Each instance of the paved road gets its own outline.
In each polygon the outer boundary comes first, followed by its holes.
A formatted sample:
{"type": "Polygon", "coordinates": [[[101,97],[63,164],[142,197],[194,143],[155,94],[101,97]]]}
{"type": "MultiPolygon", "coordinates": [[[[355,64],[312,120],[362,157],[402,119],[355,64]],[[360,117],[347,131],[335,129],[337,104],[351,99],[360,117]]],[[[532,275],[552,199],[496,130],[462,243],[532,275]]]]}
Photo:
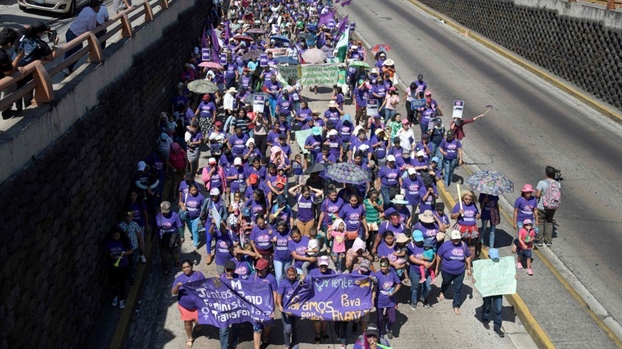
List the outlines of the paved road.
{"type": "MultiPolygon", "coordinates": [[[[402,0],[385,0],[380,7],[374,0],[359,0],[339,10],[357,22],[356,30],[372,44],[385,43],[393,48],[389,55],[395,62],[400,77],[409,84],[421,72],[446,114],[445,123],[449,123],[452,101],[459,98],[466,101],[466,118],[482,113],[485,105],[492,104],[495,108],[487,117],[466,127],[467,139],[466,151],[473,162],[483,169],[501,170],[513,179],[518,188],[525,183],[536,184],[544,175],[544,167],[549,164],[561,169],[565,179],[562,206],[557,214],[557,236],[552,249],[579,279],[618,321],[622,318],[622,258],[618,250],[622,244],[621,227],[621,211],[622,129],[620,125],[600,115],[508,61],[499,57],[415,8],[412,4],[402,0]]],[[[539,299],[546,299],[547,292],[542,292],[555,281],[543,280],[533,287],[535,292],[540,293],[539,299]]],[[[544,329],[559,335],[557,339],[563,341],[564,332],[576,330],[572,328],[560,329],[544,329]]],[[[565,308],[550,308],[543,312],[556,316],[565,308]]],[[[505,196],[512,204],[518,193],[505,196]]]]}
{"type": "MultiPolygon", "coordinates": [[[[398,296],[399,305],[395,336],[391,343],[394,348],[427,348],[432,347],[447,348],[459,345],[466,347],[525,348],[535,348],[535,345],[508,304],[504,302],[503,315],[503,326],[508,335],[503,339],[498,338],[492,330],[486,330],[474,316],[481,314],[481,298],[470,279],[465,281],[463,292],[464,301],[461,316],[454,315],[450,301],[437,302],[441,280],[440,276],[432,289],[431,298],[432,308],[426,309],[419,307],[413,312],[406,302],[409,297],[409,288],[405,286],[398,296]]],[[[185,335],[175,300],[170,295],[170,289],[174,278],[172,274],[164,278],[160,276],[159,258],[156,254],[145,289],[141,299],[141,306],[132,324],[126,348],[185,348],[185,335]]],[[[301,338],[301,349],[314,348],[339,348],[334,331],[329,325],[329,334],[331,338],[319,345],[313,344],[314,331],[309,321],[303,321],[299,331],[301,338]]],[[[215,276],[215,265],[205,265],[205,249],[200,247],[200,255],[191,254],[191,244],[186,242],[182,248],[182,259],[189,258],[197,263],[195,270],[201,270],[208,276],[215,276]]],[[[205,325],[204,328],[196,333],[195,348],[218,348],[218,334],[215,328],[205,325]]],[[[306,90],[304,96],[311,99],[310,108],[314,110],[324,110],[331,94],[319,92],[316,96],[306,90]]],[[[271,336],[271,348],[283,347],[282,327],[278,313],[277,320],[271,336]]],[[[251,328],[247,327],[238,348],[243,349],[252,348],[251,328]]],[[[348,349],[357,337],[349,330],[348,349]]],[[[346,112],[353,114],[354,109],[352,105],[345,105],[346,112]]],[[[207,161],[207,154],[203,153],[200,165],[205,165],[207,161]]],[[[298,152],[298,147],[295,143],[292,149],[294,153],[298,152]]]]}

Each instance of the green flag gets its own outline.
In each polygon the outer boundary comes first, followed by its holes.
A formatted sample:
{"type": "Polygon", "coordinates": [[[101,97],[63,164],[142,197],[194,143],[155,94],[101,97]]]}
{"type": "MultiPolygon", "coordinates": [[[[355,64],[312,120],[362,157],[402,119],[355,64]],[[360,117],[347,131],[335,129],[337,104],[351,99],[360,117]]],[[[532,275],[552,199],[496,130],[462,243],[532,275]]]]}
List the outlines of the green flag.
{"type": "Polygon", "coordinates": [[[336,57],[338,57],[340,62],[344,62],[346,57],[349,40],[349,30],[346,29],[342,34],[335,48],[334,55],[336,57]]]}

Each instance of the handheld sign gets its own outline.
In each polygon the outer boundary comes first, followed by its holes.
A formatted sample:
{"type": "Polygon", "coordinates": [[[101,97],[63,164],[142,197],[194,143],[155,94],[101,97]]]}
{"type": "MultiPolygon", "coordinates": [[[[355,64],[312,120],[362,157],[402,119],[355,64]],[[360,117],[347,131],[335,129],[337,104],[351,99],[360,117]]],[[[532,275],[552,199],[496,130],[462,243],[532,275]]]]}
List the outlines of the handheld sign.
{"type": "Polygon", "coordinates": [[[378,114],[378,101],[375,99],[368,99],[367,101],[366,112],[368,116],[372,117],[378,114]]]}
{"type": "Polygon", "coordinates": [[[264,113],[265,103],[265,96],[261,95],[257,95],[259,96],[253,96],[253,112],[258,113],[264,113]]]}
{"type": "Polygon", "coordinates": [[[202,48],[201,60],[204,61],[210,61],[211,59],[211,53],[209,48],[202,48]]]}
{"type": "Polygon", "coordinates": [[[220,63],[221,65],[225,65],[227,62],[227,55],[225,54],[221,54],[220,57],[220,63]]]}
{"type": "Polygon", "coordinates": [[[480,260],[473,261],[473,275],[475,279],[475,286],[481,295],[484,297],[496,295],[504,295],[516,293],[517,282],[516,277],[516,270],[514,257],[508,256],[499,259],[499,262],[495,262],[490,259],[480,260]]]}
{"type": "Polygon", "coordinates": [[[462,119],[462,117],[464,106],[464,101],[460,100],[455,100],[453,104],[453,109],[452,118],[458,118],[462,119]]]}
{"type": "Polygon", "coordinates": [[[425,99],[413,99],[411,102],[411,110],[415,110],[421,108],[425,106],[425,99]]]}

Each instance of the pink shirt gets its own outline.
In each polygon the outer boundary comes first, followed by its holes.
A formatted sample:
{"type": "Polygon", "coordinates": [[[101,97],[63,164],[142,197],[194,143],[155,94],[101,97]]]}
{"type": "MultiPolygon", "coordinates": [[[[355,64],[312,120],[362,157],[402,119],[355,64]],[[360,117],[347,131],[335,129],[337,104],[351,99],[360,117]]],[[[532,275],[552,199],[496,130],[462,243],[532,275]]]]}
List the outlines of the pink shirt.
{"type": "Polygon", "coordinates": [[[346,251],[345,246],[345,235],[346,235],[344,231],[342,231],[334,230],[330,233],[334,241],[333,244],[333,252],[338,253],[343,253],[346,251]]]}

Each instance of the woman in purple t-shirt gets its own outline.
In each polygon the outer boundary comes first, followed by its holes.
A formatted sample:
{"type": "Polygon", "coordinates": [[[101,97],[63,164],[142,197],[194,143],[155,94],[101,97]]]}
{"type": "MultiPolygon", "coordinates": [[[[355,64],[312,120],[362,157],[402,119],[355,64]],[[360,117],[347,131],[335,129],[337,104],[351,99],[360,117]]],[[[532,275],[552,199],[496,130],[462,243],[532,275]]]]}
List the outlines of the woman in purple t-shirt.
{"type": "Polygon", "coordinates": [[[274,233],[272,229],[267,224],[263,217],[258,217],[256,220],[256,224],[251,231],[250,240],[251,245],[254,251],[260,258],[267,259],[269,263],[269,268],[273,270],[273,258],[274,248],[273,250],[274,233]]]}
{"type": "Polygon", "coordinates": [[[309,240],[308,236],[303,236],[297,228],[292,228],[291,235],[290,233],[291,239],[288,243],[288,248],[292,257],[294,261],[294,266],[299,274],[302,274],[302,263],[307,262],[313,263],[306,269],[309,270],[316,267],[317,257],[306,256],[306,252],[309,240]]]}
{"type": "Polygon", "coordinates": [[[457,203],[453,208],[451,215],[450,214],[451,219],[456,219],[456,223],[454,229],[460,232],[463,240],[467,243],[472,253],[475,252],[478,256],[481,248],[477,223],[480,218],[480,213],[473,199],[473,194],[469,191],[463,191],[461,197],[461,204],[457,203]]]}
{"type": "Polygon", "coordinates": [[[380,270],[374,274],[378,281],[377,307],[378,323],[381,335],[386,335],[389,339],[393,339],[392,326],[396,320],[396,304],[395,296],[401,287],[401,283],[399,278],[395,272],[391,267],[388,259],[383,257],[380,261],[380,270]],[[385,315],[388,319],[386,326],[383,326],[385,315]]]}
{"type": "Polygon", "coordinates": [[[359,201],[357,194],[351,194],[349,198],[349,204],[345,204],[338,213],[338,216],[343,219],[346,225],[346,248],[347,250],[351,248],[356,237],[360,238],[364,241],[369,238],[368,226],[367,226],[365,210],[363,206],[359,201]]]}
{"type": "Polygon", "coordinates": [[[287,269],[292,265],[292,257],[289,250],[289,242],[291,239],[287,221],[279,220],[276,226],[276,231],[273,240],[275,244],[274,261],[274,270],[276,279],[279,286],[283,279],[287,269]]]}
{"type": "Polygon", "coordinates": [[[172,294],[177,296],[178,306],[187,336],[187,346],[191,347],[193,343],[193,324],[196,322],[198,326],[198,310],[195,305],[191,296],[184,290],[183,285],[187,283],[200,280],[204,280],[205,276],[199,271],[194,271],[192,262],[189,260],[185,260],[181,262],[182,273],[175,278],[171,291],[172,294]]]}
{"type": "Polygon", "coordinates": [[[111,305],[115,307],[118,305],[121,310],[125,307],[126,285],[129,274],[129,261],[127,256],[132,254],[134,250],[128,237],[119,227],[114,227],[108,234],[104,242],[104,252],[108,258],[107,261],[108,277],[114,297],[111,305]]]}
{"type": "Polygon", "coordinates": [[[459,231],[453,230],[450,235],[451,241],[447,241],[443,243],[437,252],[435,271],[437,276],[440,267],[442,278],[441,293],[439,299],[444,300],[444,294],[453,282],[453,308],[456,315],[461,315],[460,307],[462,302],[461,293],[465,272],[469,277],[472,271],[471,264],[471,254],[465,243],[461,239],[461,235],[459,231]]]}
{"type": "Polygon", "coordinates": [[[315,226],[315,212],[313,204],[317,197],[321,198],[323,194],[322,190],[316,189],[303,184],[298,184],[289,189],[288,193],[296,197],[298,209],[297,215],[296,224],[303,236],[309,236],[309,230],[315,226]]]}

